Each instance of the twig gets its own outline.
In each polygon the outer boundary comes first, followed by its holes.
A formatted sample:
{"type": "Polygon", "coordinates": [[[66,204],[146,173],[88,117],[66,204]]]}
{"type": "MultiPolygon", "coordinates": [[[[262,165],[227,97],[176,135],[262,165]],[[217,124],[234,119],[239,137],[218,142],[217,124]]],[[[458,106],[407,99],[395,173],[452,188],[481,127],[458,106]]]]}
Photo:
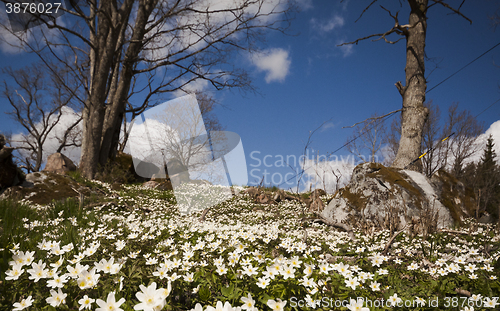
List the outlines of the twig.
{"type": "Polygon", "coordinates": [[[384,249],[381,254],[384,255],[386,254],[389,248],[393,242],[396,237],[405,230],[407,226],[404,227],[404,228],[393,235],[386,245],[384,249]]]}
{"type": "Polygon", "coordinates": [[[355,240],[355,237],[352,229],[349,225],[341,223],[335,222],[333,222],[325,218],[320,214],[316,212],[314,214],[320,218],[314,219],[310,219],[314,222],[318,221],[322,222],[327,225],[342,229],[348,233],[349,237],[353,240],[355,240]]]}
{"type": "Polygon", "coordinates": [[[205,221],[205,217],[206,215],[209,210],[209,208],[206,208],[203,212],[200,218],[199,217],[199,222],[201,222],[205,221]]]}
{"type": "Polygon", "coordinates": [[[469,291],[458,288],[456,288],[455,291],[459,294],[464,296],[471,297],[471,293],[469,291]]]}
{"type": "Polygon", "coordinates": [[[398,109],[390,112],[386,114],[381,116],[373,117],[368,118],[363,121],[359,122],[356,123],[351,126],[345,126],[341,128],[352,128],[359,124],[363,123],[369,120],[375,120],[380,119],[398,112],[402,111],[402,109],[398,109]]]}
{"type": "Polygon", "coordinates": [[[84,203],[84,194],[85,193],[81,192],[73,187],[71,187],[73,191],[76,191],[74,192],[78,193],[79,197],[79,210],[81,211],[83,207],[84,203]]]}
{"type": "MultiPolygon", "coordinates": [[[[472,24],[472,20],[471,20],[461,13],[459,10],[455,9],[448,4],[444,2],[441,0],[432,0],[433,2],[441,5],[446,8],[447,8],[465,19],[471,23],[469,24],[472,24]]],[[[463,1],[459,7],[459,8],[463,5],[463,1]]]]}
{"type": "Polygon", "coordinates": [[[264,177],[266,176],[263,176],[260,183],[259,182],[258,188],[261,189],[264,181],[264,177]]]}
{"type": "Polygon", "coordinates": [[[381,38],[386,36],[394,32],[395,32],[395,28],[391,28],[390,30],[384,33],[380,33],[374,34],[360,38],[359,38],[354,41],[349,42],[345,42],[336,46],[340,47],[346,45],[350,45],[355,44],[357,45],[359,41],[362,41],[371,38],[375,37],[379,37],[381,38]]]}
{"type": "Polygon", "coordinates": [[[359,20],[370,7],[378,1],[379,0],[373,0],[362,12],[358,18],[356,19],[355,23],[359,20]]]}

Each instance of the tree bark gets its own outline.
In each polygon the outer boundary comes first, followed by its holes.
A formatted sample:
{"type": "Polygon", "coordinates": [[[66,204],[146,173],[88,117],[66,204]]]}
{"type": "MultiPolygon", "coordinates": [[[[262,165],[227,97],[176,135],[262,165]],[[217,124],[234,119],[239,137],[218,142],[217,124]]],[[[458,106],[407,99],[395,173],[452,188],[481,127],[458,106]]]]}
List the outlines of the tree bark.
{"type": "Polygon", "coordinates": [[[94,45],[91,49],[93,50],[94,62],[91,68],[90,95],[83,112],[84,120],[84,124],[82,150],[83,150],[80,161],[80,168],[82,175],[89,179],[93,179],[97,170],[96,164],[99,163],[99,157],[102,133],[104,123],[107,82],[109,73],[113,64],[112,62],[119,32],[113,24],[116,20],[116,11],[114,11],[111,3],[106,1],[100,1],[97,16],[98,21],[97,34],[91,37],[94,45]]]}
{"type": "Polygon", "coordinates": [[[39,172],[41,167],[42,162],[43,150],[43,144],[40,139],[37,139],[36,146],[37,144],[37,152],[36,150],[37,155],[34,170],[35,172],[39,172]]]}
{"type": "MultiPolygon", "coordinates": [[[[108,160],[115,157],[118,146],[120,129],[124,116],[126,103],[130,88],[133,73],[134,65],[139,54],[143,46],[143,41],[147,22],[152,11],[156,6],[158,0],[150,0],[138,7],[137,15],[132,37],[125,53],[121,72],[115,70],[113,80],[118,79],[112,87],[114,87],[111,93],[112,98],[106,116],[102,138],[99,163],[104,166],[108,160]]],[[[130,6],[125,9],[130,14],[133,2],[129,0],[130,6]]],[[[125,27],[121,30],[123,30],[121,38],[123,38],[125,27]]],[[[124,20],[128,22],[128,15],[124,20]]]]}
{"type": "MultiPolygon", "coordinates": [[[[426,9],[428,5],[428,0],[409,0],[411,11],[409,21],[410,26],[406,31],[406,65],[405,69],[406,75],[406,86],[402,86],[398,87],[403,99],[403,108],[401,116],[401,136],[398,151],[392,166],[396,168],[404,168],[414,160],[420,156],[423,127],[429,113],[428,109],[424,106],[426,86],[424,56],[425,55],[426,23],[426,9]]],[[[421,172],[422,166],[418,161],[407,168],[421,172]]]]}
{"type": "MultiPolygon", "coordinates": [[[[88,1],[90,12],[89,17],[81,10],[75,15],[83,18],[89,27],[90,35],[88,40],[81,35],[85,45],[90,47],[89,56],[90,80],[85,86],[88,97],[84,110],[82,152],[80,160],[80,169],[85,177],[94,178],[98,164],[104,165],[115,156],[118,147],[121,124],[125,118],[128,97],[131,96],[132,78],[147,75],[150,83],[149,94],[140,109],[147,108],[149,96],[183,89],[189,83],[198,79],[209,80],[217,89],[239,87],[253,89],[244,70],[217,70],[217,76],[210,73],[221,64],[225,66],[229,52],[240,48],[250,51],[255,49],[254,43],[235,37],[233,33],[244,32],[250,38],[260,39],[260,27],[283,31],[286,27],[277,26],[277,21],[268,22],[261,25],[253,25],[258,17],[282,14],[291,11],[293,7],[286,5],[283,10],[276,8],[269,12],[259,12],[266,0],[247,0],[229,5],[227,9],[212,8],[199,1],[167,1],[151,0],[100,0],[88,1]],[[157,73],[164,77],[154,79],[158,68],[172,67],[173,76],[157,73]],[[165,50],[157,55],[143,53],[145,45],[149,45],[145,51],[165,50]],[[221,14],[234,15],[232,19],[210,18],[221,14]],[[254,6],[259,8],[258,12],[251,12],[254,6]],[[150,87],[154,80],[158,87],[150,87]],[[194,19],[185,19],[191,15],[194,19]],[[194,37],[194,41],[185,36],[194,37]],[[208,68],[206,74],[202,68],[208,68]]],[[[54,27],[67,31],[66,27],[54,23],[54,27]]],[[[288,16],[284,14],[283,21],[288,21],[288,16]]]]}

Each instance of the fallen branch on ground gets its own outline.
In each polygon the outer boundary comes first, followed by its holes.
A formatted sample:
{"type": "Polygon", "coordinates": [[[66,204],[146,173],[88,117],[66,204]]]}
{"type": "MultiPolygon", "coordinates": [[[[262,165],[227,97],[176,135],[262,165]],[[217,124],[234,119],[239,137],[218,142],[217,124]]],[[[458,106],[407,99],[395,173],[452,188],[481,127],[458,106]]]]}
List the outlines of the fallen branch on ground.
{"type": "Polygon", "coordinates": [[[386,245],[384,249],[381,254],[384,255],[386,255],[387,252],[394,240],[397,236],[405,230],[407,226],[404,227],[404,228],[393,235],[386,245]]]}
{"type": "Polygon", "coordinates": [[[471,297],[471,293],[469,291],[458,288],[456,288],[455,291],[459,294],[464,296],[471,297]]]}
{"type": "Polygon", "coordinates": [[[349,225],[341,223],[334,222],[329,220],[325,218],[320,214],[319,213],[315,213],[315,215],[319,218],[302,219],[302,221],[308,220],[312,220],[314,224],[314,222],[321,222],[327,225],[342,229],[348,233],[349,237],[353,240],[355,240],[355,237],[352,229],[349,225]]]}
{"type": "Polygon", "coordinates": [[[199,217],[199,222],[201,222],[205,221],[205,217],[206,215],[209,210],[209,208],[206,208],[203,212],[200,218],[199,217]]]}

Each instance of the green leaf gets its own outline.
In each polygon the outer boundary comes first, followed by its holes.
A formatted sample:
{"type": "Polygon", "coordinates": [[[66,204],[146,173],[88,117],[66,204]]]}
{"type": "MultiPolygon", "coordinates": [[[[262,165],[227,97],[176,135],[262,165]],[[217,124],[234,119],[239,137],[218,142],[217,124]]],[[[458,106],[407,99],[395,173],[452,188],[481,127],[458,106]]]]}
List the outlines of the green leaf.
{"type": "Polygon", "coordinates": [[[265,294],[264,292],[262,297],[258,299],[262,304],[266,305],[268,300],[272,299],[274,298],[270,296],[266,293],[265,294]]]}
{"type": "Polygon", "coordinates": [[[231,286],[227,287],[223,287],[221,288],[221,292],[224,296],[228,297],[232,292],[231,286]]]}
{"type": "Polygon", "coordinates": [[[211,294],[210,290],[207,287],[203,286],[201,287],[200,288],[198,294],[200,298],[202,301],[206,301],[210,298],[211,294]]]}
{"type": "Polygon", "coordinates": [[[244,292],[241,289],[237,288],[229,295],[231,296],[227,297],[231,300],[236,298],[240,297],[242,292],[244,292]]]}
{"type": "Polygon", "coordinates": [[[212,277],[213,283],[216,284],[217,282],[217,278],[213,272],[211,275],[212,277]]]}

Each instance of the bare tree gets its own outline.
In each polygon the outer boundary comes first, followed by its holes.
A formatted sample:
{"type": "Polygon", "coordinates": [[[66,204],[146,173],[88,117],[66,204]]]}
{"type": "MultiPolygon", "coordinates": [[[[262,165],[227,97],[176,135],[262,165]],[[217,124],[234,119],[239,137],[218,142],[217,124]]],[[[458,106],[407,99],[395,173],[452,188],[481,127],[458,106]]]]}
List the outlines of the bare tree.
{"type": "MultiPolygon", "coordinates": [[[[431,100],[423,105],[429,110],[429,116],[424,126],[422,144],[422,150],[425,150],[425,155],[420,158],[423,169],[423,173],[430,178],[438,169],[445,169],[451,172],[459,179],[464,168],[470,158],[480,150],[480,147],[477,143],[477,138],[484,130],[484,126],[474,117],[467,110],[459,111],[457,103],[450,105],[447,117],[444,121],[444,126],[439,126],[442,122],[440,109],[438,105],[433,105],[431,100]]],[[[400,125],[400,119],[394,119],[391,125],[391,129],[386,136],[385,140],[387,144],[386,147],[391,155],[395,153],[398,149],[398,141],[400,125]]],[[[390,158],[386,161],[390,162],[390,158]]]]}
{"type": "MultiPolygon", "coordinates": [[[[458,103],[454,103],[449,107],[447,124],[443,134],[448,135],[454,132],[456,134],[446,143],[446,150],[442,157],[447,161],[449,158],[453,159],[453,163],[451,163],[451,171],[457,178],[461,177],[465,165],[468,159],[481,150],[481,146],[477,142],[477,137],[484,132],[484,124],[480,122],[466,110],[460,111],[458,109],[458,103]]],[[[449,163],[445,162],[445,166],[449,163]]]]}
{"type": "Polygon", "coordinates": [[[364,162],[376,162],[377,154],[381,149],[385,142],[386,130],[384,119],[380,118],[376,112],[370,118],[365,120],[354,126],[354,132],[352,136],[348,138],[346,146],[349,152],[356,156],[364,162]],[[369,155],[367,160],[366,154],[370,154],[369,155]],[[359,138],[359,140],[353,138],[359,138]]]}
{"type": "Polygon", "coordinates": [[[496,30],[496,28],[500,23],[500,8],[499,8],[492,14],[487,17],[491,20],[492,27],[493,26],[496,30]]]}
{"type": "Polygon", "coordinates": [[[385,145],[383,165],[390,166],[393,162],[396,156],[399,147],[399,143],[401,134],[401,118],[400,116],[393,119],[390,126],[390,131],[385,132],[387,133],[385,139],[386,145],[385,145]]]}
{"type": "MultiPolygon", "coordinates": [[[[54,135],[53,129],[60,124],[64,108],[72,105],[73,95],[66,92],[66,88],[56,81],[52,75],[45,73],[39,64],[25,69],[14,70],[9,67],[4,69],[3,73],[9,76],[14,83],[10,85],[4,80],[2,94],[13,109],[7,113],[27,131],[20,141],[12,141],[20,152],[22,167],[28,171],[39,171],[44,158],[44,147],[50,135],[54,135]]],[[[57,151],[61,151],[65,147],[78,145],[78,130],[77,126],[81,118],[68,126],[62,136],[56,136],[60,142],[57,151]]]]}
{"type": "Polygon", "coordinates": [[[424,103],[424,105],[429,111],[429,116],[424,124],[422,145],[424,150],[428,150],[428,152],[422,159],[423,172],[426,176],[430,177],[439,169],[443,166],[445,159],[442,153],[443,148],[436,148],[440,142],[441,136],[442,136],[441,129],[439,125],[440,121],[440,110],[438,105],[433,105],[431,101],[424,103]]]}
{"type": "Polygon", "coordinates": [[[67,21],[63,24],[56,19],[46,21],[47,27],[32,28],[40,34],[39,45],[34,44],[21,35],[17,35],[26,49],[35,52],[44,60],[54,59],[66,65],[73,75],[81,78],[84,94],[81,98],[85,103],[83,114],[83,137],[80,167],[84,176],[91,178],[95,175],[97,164],[105,165],[109,158],[113,158],[118,148],[120,129],[126,113],[139,114],[150,106],[159,103],[162,96],[177,90],[185,90],[190,83],[197,80],[206,81],[216,89],[230,88],[253,89],[247,74],[243,69],[236,66],[234,57],[242,53],[251,53],[259,50],[257,45],[264,37],[266,29],[282,31],[287,27],[292,6],[288,1],[245,0],[221,4],[215,0],[164,1],[154,0],[86,0],[65,9],[67,21]],[[41,45],[46,45],[50,54],[42,54],[41,45]],[[127,109],[127,103],[134,103],[133,109],[127,109]],[[74,66],[83,60],[84,66],[74,66]]]}
{"type": "MultiPolygon", "coordinates": [[[[215,98],[211,96],[206,93],[200,92],[195,92],[196,96],[199,107],[204,123],[205,127],[208,132],[219,131],[223,131],[224,127],[220,123],[218,119],[213,112],[216,106],[219,104],[215,98]]],[[[126,118],[124,118],[123,123],[123,130],[121,135],[121,139],[119,143],[119,151],[124,152],[126,146],[130,136],[130,132],[132,128],[131,125],[137,116],[137,114],[133,112],[132,104],[128,104],[132,111],[131,121],[127,122],[126,118]]]]}
{"type": "MultiPolygon", "coordinates": [[[[426,90],[425,67],[425,47],[427,28],[427,16],[429,9],[435,6],[441,6],[463,17],[470,22],[472,22],[459,11],[463,3],[458,8],[454,8],[443,0],[408,0],[407,2],[410,8],[410,14],[407,24],[400,24],[398,15],[399,11],[394,14],[389,10],[382,6],[380,7],[387,12],[394,21],[394,26],[385,32],[381,33],[372,34],[344,44],[356,44],[360,41],[372,38],[376,38],[374,41],[383,39],[387,43],[394,44],[403,39],[406,39],[406,63],[405,72],[406,74],[405,85],[400,82],[396,82],[396,86],[403,99],[401,118],[401,135],[398,150],[392,166],[398,168],[403,168],[420,155],[422,138],[424,125],[428,115],[428,109],[424,106],[426,90]],[[401,37],[394,40],[389,40],[389,36],[394,34],[401,37]]],[[[375,4],[378,0],[373,0],[363,11],[358,19],[359,20],[368,9],[375,4]]],[[[418,162],[408,168],[415,170],[422,170],[418,162]]],[[[403,6],[401,0],[399,5],[403,6]]]]}

